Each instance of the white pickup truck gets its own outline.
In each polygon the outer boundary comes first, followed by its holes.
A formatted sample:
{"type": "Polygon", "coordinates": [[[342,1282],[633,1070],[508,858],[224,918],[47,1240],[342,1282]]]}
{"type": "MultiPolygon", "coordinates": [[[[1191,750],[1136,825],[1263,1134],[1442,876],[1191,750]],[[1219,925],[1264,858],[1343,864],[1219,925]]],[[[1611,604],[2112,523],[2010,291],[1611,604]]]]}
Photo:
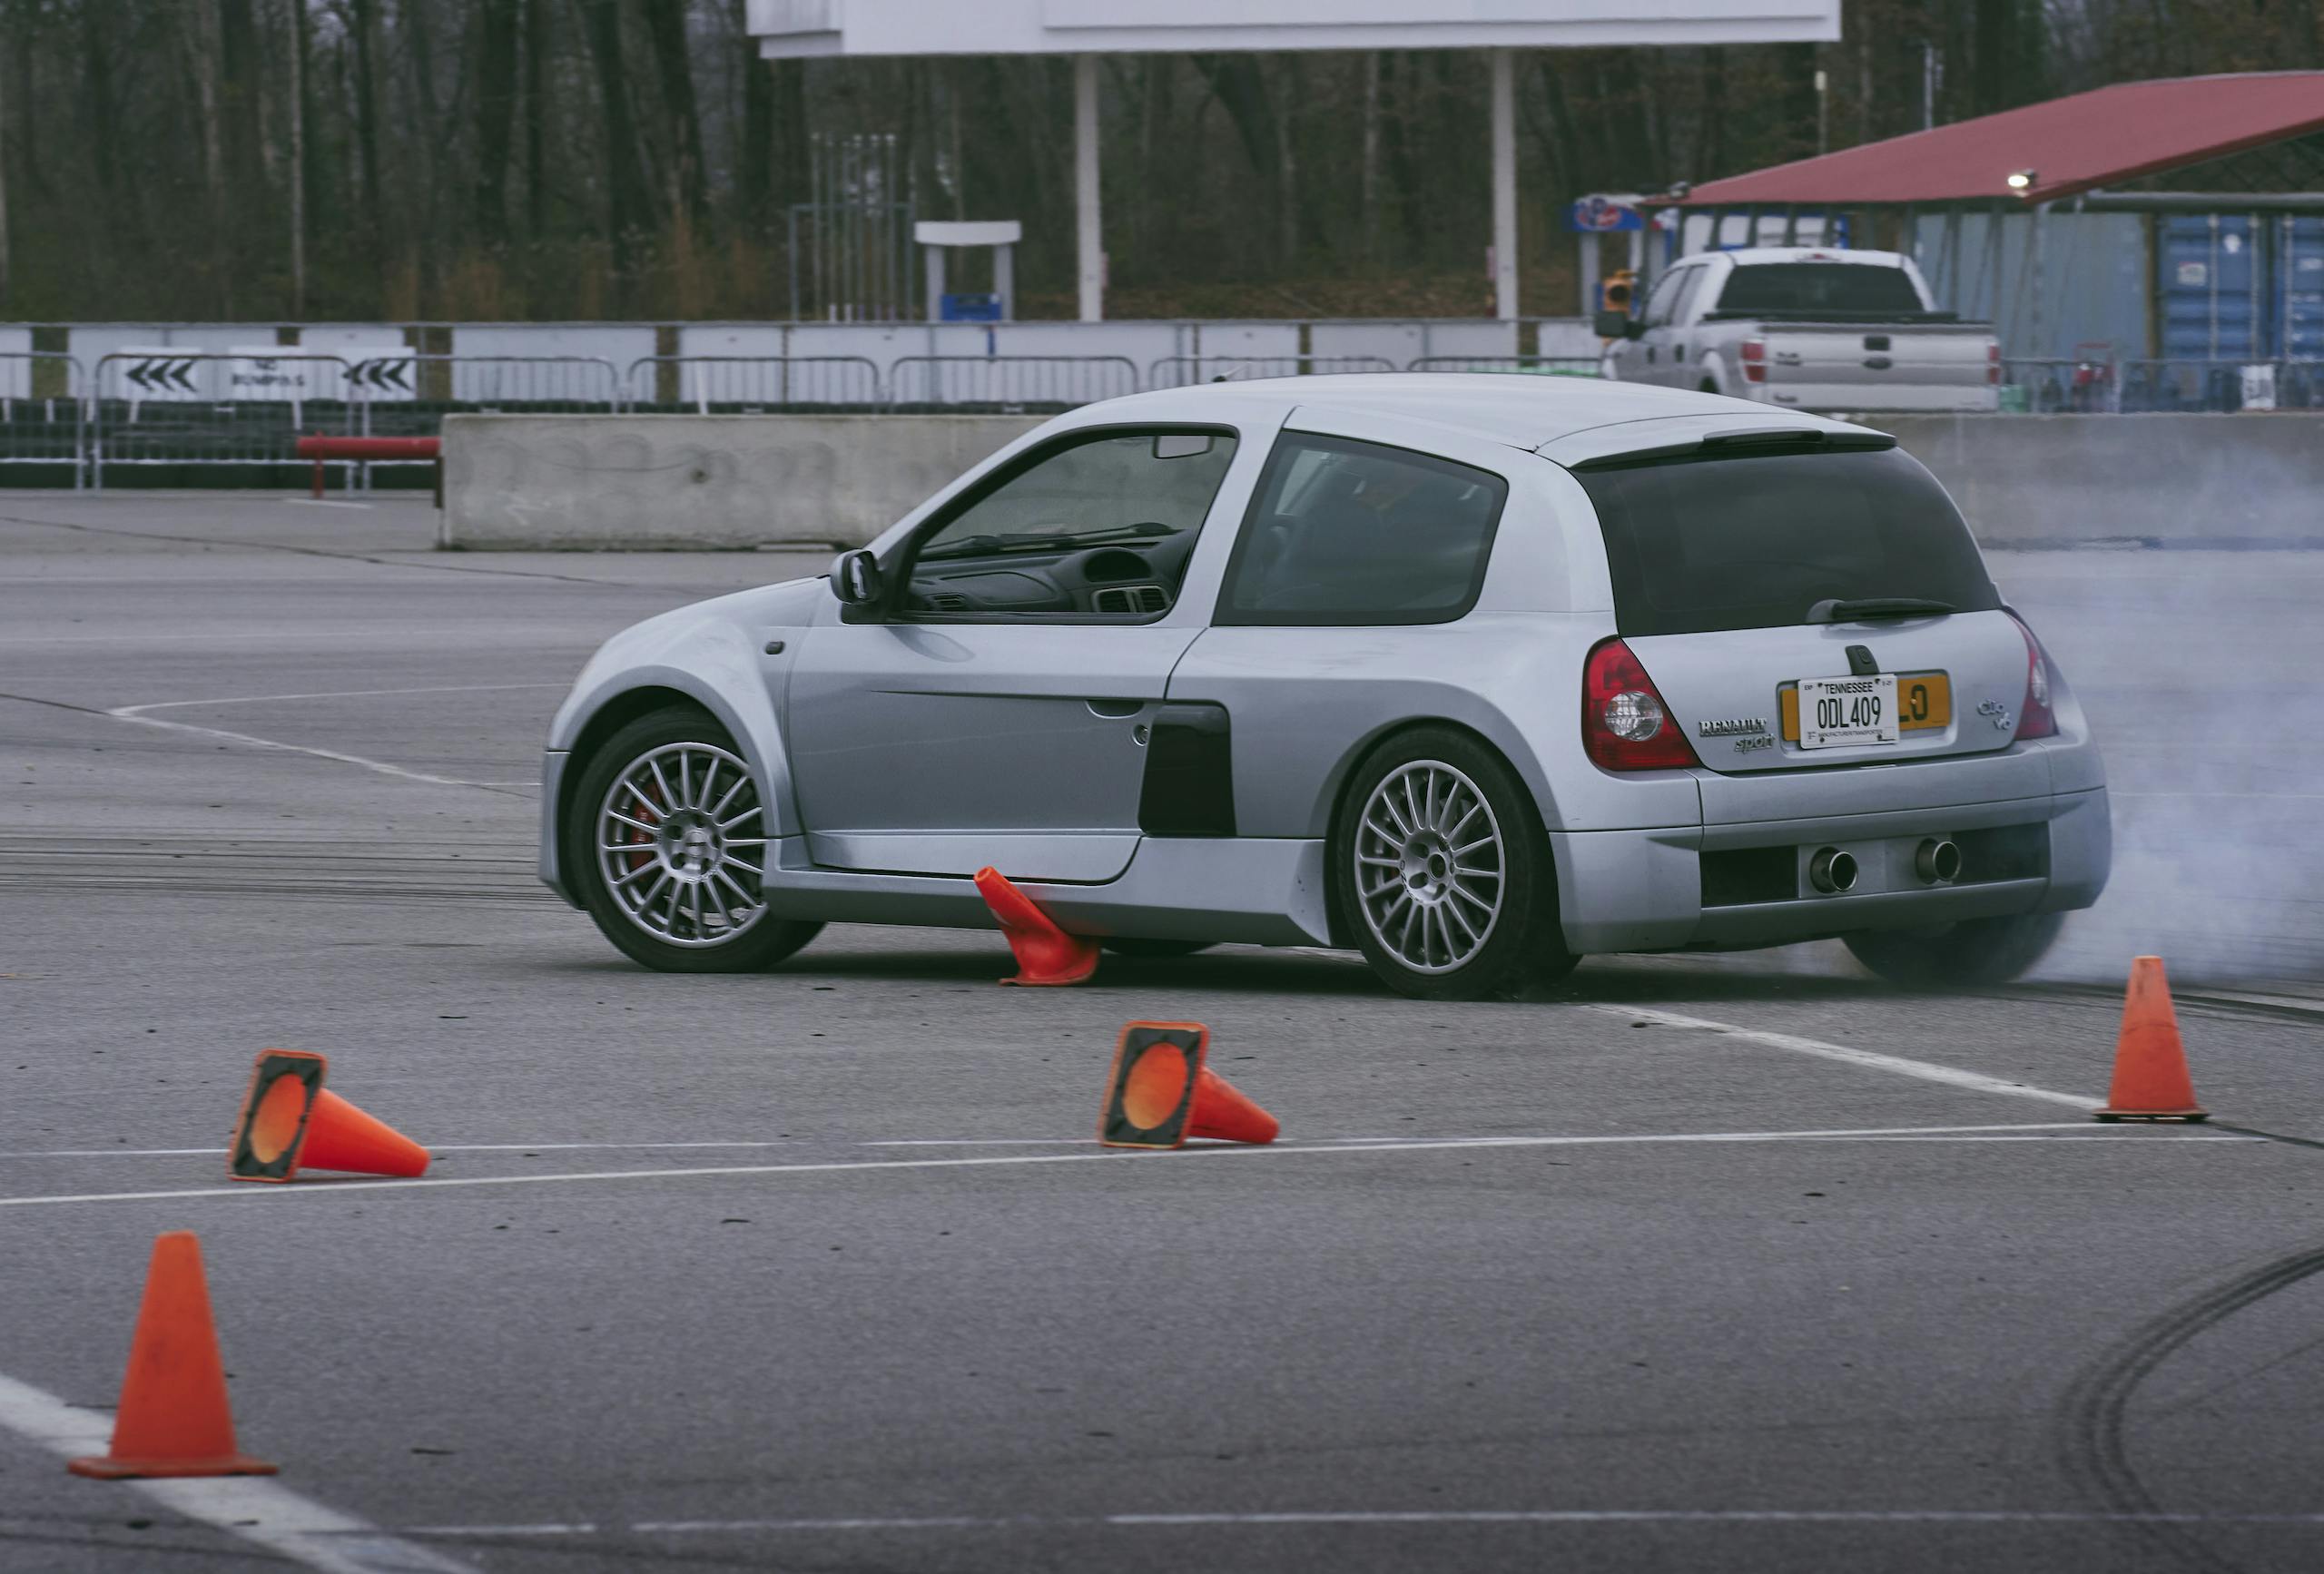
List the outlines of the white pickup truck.
{"type": "Polygon", "coordinates": [[[1991,326],[1935,310],[1925,281],[1910,259],[1894,252],[1816,248],[1761,248],[1705,253],[1684,258],[1661,274],[1636,317],[1599,312],[1596,331],[1608,341],[1600,369],[1607,379],[1700,389],[1784,407],[1827,411],[1991,411],[1996,408],[2001,369],[1999,346],[1991,326]]]}

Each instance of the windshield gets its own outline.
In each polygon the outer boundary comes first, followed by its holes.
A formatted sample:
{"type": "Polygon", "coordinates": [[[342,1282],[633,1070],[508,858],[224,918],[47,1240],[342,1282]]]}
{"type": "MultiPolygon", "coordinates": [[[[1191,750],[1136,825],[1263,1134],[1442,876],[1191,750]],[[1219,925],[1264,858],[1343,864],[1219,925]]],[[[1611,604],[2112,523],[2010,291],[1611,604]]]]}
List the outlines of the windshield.
{"type": "Polygon", "coordinates": [[[1886,315],[1919,313],[1926,310],[1909,277],[1902,268],[1837,262],[1787,262],[1738,265],[1727,280],[1715,306],[1722,312],[1823,313],[1886,315]]]}
{"type": "Polygon", "coordinates": [[[1992,610],[2001,604],[1969,531],[1945,490],[1919,463],[1899,449],[1666,458],[1578,471],[1575,477],[1592,498],[1606,544],[1620,633],[1629,636],[1803,625],[1817,604],[1908,597],[1941,602],[1960,612],[1992,610]]]}

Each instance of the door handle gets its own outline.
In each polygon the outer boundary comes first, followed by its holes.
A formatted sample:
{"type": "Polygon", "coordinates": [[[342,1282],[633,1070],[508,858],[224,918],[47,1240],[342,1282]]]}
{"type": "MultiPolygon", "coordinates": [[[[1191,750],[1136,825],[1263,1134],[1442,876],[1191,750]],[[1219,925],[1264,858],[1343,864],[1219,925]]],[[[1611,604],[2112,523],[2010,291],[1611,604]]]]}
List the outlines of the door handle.
{"type": "Polygon", "coordinates": [[[1102,699],[1091,698],[1084,702],[1092,714],[1104,719],[1127,719],[1138,715],[1146,707],[1146,702],[1138,700],[1102,699]]]}

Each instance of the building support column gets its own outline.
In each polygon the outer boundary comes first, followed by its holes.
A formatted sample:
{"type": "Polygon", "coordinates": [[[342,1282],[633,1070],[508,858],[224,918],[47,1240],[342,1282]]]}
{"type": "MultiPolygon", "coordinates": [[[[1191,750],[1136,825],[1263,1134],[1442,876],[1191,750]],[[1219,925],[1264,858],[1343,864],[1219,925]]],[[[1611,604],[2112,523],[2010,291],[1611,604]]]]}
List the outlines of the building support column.
{"type": "Polygon", "coordinates": [[[1101,224],[1098,96],[1098,57],[1084,53],[1074,57],[1075,166],[1078,225],[1078,316],[1084,321],[1101,320],[1104,315],[1105,266],[1101,224]]]}
{"type": "Polygon", "coordinates": [[[1493,231],[1493,270],[1497,319],[1514,322],[1519,315],[1517,191],[1512,52],[1507,48],[1494,48],[1490,54],[1491,95],[1492,202],[1493,231]]]}

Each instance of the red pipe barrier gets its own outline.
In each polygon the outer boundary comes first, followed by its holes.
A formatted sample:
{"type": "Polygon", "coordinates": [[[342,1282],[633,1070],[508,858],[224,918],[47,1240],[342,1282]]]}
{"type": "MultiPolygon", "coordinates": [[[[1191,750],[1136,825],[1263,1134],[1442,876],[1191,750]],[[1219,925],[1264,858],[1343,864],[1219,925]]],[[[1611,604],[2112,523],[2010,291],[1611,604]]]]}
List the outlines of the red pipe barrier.
{"type": "Polygon", "coordinates": [[[433,437],[340,437],[316,434],[297,438],[296,457],[314,460],[311,496],[320,500],[325,492],[325,461],[354,461],[424,459],[436,461],[436,504],[439,509],[443,505],[443,481],[440,438],[433,437]]]}

